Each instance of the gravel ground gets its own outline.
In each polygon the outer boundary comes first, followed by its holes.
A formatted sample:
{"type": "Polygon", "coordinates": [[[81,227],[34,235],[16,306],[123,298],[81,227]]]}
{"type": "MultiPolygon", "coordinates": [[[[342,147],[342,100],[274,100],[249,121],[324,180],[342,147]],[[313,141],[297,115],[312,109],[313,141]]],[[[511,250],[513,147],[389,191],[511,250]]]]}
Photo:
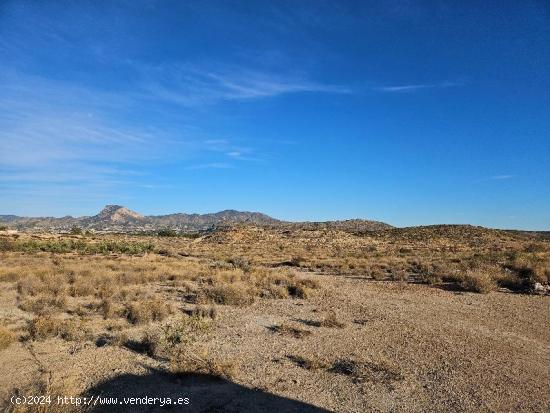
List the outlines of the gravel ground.
{"type": "MultiPolygon", "coordinates": [[[[191,403],[184,408],[172,406],[171,411],[214,411],[218,412],[259,411],[418,412],[466,411],[529,412],[550,412],[550,297],[494,292],[486,295],[454,292],[421,285],[372,281],[359,278],[316,275],[323,286],[309,299],[259,300],[249,307],[220,306],[212,337],[202,344],[212,356],[235,363],[235,373],[230,381],[204,376],[176,376],[164,373],[167,363],[122,347],[109,345],[98,347],[92,342],[69,343],[58,339],[29,343],[14,343],[0,354],[0,399],[6,403],[16,389],[25,389],[39,378],[51,384],[51,392],[62,382],[62,388],[92,395],[142,397],[189,397],[191,403]],[[332,313],[343,326],[324,326],[320,322],[332,313]],[[272,330],[279,325],[295,328],[303,337],[272,330]]],[[[15,293],[8,287],[1,289],[0,313],[3,318],[13,318],[15,293]]],[[[94,406],[91,411],[158,411],[160,406],[94,406]]]]}

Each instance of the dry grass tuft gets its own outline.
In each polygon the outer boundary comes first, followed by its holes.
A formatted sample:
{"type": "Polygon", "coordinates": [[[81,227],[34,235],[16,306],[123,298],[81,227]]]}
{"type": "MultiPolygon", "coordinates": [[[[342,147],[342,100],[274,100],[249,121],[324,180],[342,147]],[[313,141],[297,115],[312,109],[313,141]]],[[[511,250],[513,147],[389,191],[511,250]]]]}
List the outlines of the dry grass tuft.
{"type": "Polygon", "coordinates": [[[152,357],[161,356],[171,358],[176,352],[180,352],[184,349],[188,349],[198,341],[205,340],[211,326],[211,321],[206,318],[183,316],[180,318],[172,321],[165,325],[150,328],[145,331],[140,341],[128,340],[123,345],[135,351],[146,354],[152,357]]]}
{"type": "Polygon", "coordinates": [[[126,317],[131,324],[146,324],[155,321],[161,321],[163,320],[172,313],[171,306],[158,298],[131,303],[127,305],[125,311],[126,317]]]}
{"type": "Polygon", "coordinates": [[[345,323],[339,321],[335,312],[331,310],[327,315],[319,324],[319,326],[323,327],[334,328],[343,328],[345,325],[345,323]]]}
{"type": "Polygon", "coordinates": [[[255,300],[256,293],[253,287],[242,282],[230,284],[223,284],[215,286],[206,292],[206,296],[218,304],[241,306],[251,305],[255,300]]]}
{"type": "Polygon", "coordinates": [[[206,306],[202,305],[198,304],[200,305],[196,305],[192,312],[191,316],[202,318],[208,318],[213,319],[213,320],[217,318],[217,309],[214,305],[206,306]]]}
{"type": "Polygon", "coordinates": [[[290,355],[286,357],[298,366],[308,370],[314,370],[325,369],[329,367],[329,363],[325,360],[316,356],[311,356],[307,357],[290,355]]]}
{"type": "Polygon", "coordinates": [[[40,315],[28,322],[28,329],[29,335],[32,340],[43,340],[54,337],[58,336],[61,330],[62,320],[53,317],[49,315],[40,315]]]}
{"type": "Polygon", "coordinates": [[[460,286],[466,291],[486,294],[496,289],[497,285],[491,273],[481,270],[473,270],[466,273],[460,283],[460,286]]]}
{"type": "Polygon", "coordinates": [[[29,339],[41,341],[50,338],[59,337],[67,341],[83,341],[91,338],[91,334],[82,320],[62,319],[54,317],[50,315],[40,315],[28,322],[29,339]]]}
{"type": "Polygon", "coordinates": [[[308,336],[312,334],[311,331],[298,328],[285,324],[276,325],[269,328],[272,332],[277,333],[284,336],[288,336],[300,339],[308,336]]]}
{"type": "Polygon", "coordinates": [[[237,369],[235,363],[231,360],[225,360],[210,356],[207,351],[192,352],[187,349],[178,352],[173,355],[170,360],[169,370],[173,374],[180,374],[199,373],[226,379],[231,379],[235,376],[237,369]]]}
{"type": "Polygon", "coordinates": [[[0,352],[10,346],[9,345],[15,341],[16,341],[16,337],[14,333],[6,327],[0,325],[0,352]]]}
{"type": "Polygon", "coordinates": [[[61,311],[65,311],[67,307],[67,298],[65,295],[53,296],[45,295],[41,295],[37,297],[30,297],[25,299],[20,303],[19,308],[24,311],[30,312],[41,315],[61,311]]]}
{"type": "Polygon", "coordinates": [[[330,369],[331,372],[348,376],[350,376],[354,382],[363,382],[367,381],[377,383],[381,383],[390,385],[397,381],[403,380],[404,378],[398,369],[385,362],[380,363],[376,363],[369,361],[359,361],[348,358],[343,358],[335,361],[330,369]]]}
{"type": "Polygon", "coordinates": [[[11,406],[12,408],[8,410],[11,413],[81,413],[90,410],[82,406],[62,404],[57,404],[57,397],[76,397],[80,395],[82,382],[77,376],[72,375],[64,378],[54,377],[51,371],[44,371],[29,385],[21,391],[18,392],[20,396],[34,397],[39,396],[50,397],[52,403],[36,404],[22,404],[11,406]]]}

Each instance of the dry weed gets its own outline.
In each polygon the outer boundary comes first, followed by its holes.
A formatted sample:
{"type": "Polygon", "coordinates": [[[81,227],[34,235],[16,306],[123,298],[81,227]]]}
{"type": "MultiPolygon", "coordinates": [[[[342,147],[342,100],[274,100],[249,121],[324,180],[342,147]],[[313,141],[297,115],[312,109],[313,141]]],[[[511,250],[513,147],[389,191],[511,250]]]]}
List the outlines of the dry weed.
{"type": "Polygon", "coordinates": [[[10,346],[9,345],[15,341],[16,341],[16,337],[14,333],[6,327],[1,325],[0,326],[0,352],[10,346]]]}

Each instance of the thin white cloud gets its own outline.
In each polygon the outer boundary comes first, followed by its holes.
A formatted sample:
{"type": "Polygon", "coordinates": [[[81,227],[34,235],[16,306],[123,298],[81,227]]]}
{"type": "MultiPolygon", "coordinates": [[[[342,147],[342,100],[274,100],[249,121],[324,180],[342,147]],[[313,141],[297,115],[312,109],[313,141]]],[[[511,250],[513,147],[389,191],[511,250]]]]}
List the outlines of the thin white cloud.
{"type": "Polygon", "coordinates": [[[393,93],[406,92],[412,92],[421,90],[426,89],[438,89],[454,87],[462,86],[465,84],[462,82],[452,82],[447,82],[436,83],[426,84],[411,84],[397,85],[383,86],[375,87],[374,90],[381,92],[393,93]]]}
{"type": "Polygon", "coordinates": [[[23,201],[29,191],[57,193],[56,188],[72,183],[76,185],[84,192],[117,194],[117,189],[125,190],[155,183],[128,179],[125,171],[139,168],[145,173],[154,173],[156,165],[176,160],[189,162],[188,170],[235,168],[238,163],[263,161],[266,155],[243,143],[235,143],[228,138],[206,137],[207,132],[190,129],[186,115],[195,113],[204,105],[220,104],[226,101],[254,100],[294,93],[351,93],[346,88],[317,83],[298,76],[268,74],[263,72],[232,67],[217,71],[183,65],[163,65],[153,68],[133,62],[123,68],[133,74],[123,90],[109,91],[93,84],[62,81],[25,73],[20,70],[0,64],[0,188],[3,193],[20,193],[22,197],[12,198],[12,202],[23,201]],[[152,118],[140,114],[155,112],[156,123],[150,124],[143,121],[152,118]],[[167,103],[178,107],[167,107],[167,103]]]}
{"type": "Polygon", "coordinates": [[[211,163],[199,164],[186,167],[187,170],[192,170],[211,169],[229,169],[235,167],[232,165],[227,163],[219,162],[213,162],[211,163]]]}
{"type": "Polygon", "coordinates": [[[499,181],[508,180],[513,178],[517,175],[507,174],[503,174],[499,175],[495,175],[483,178],[478,179],[473,182],[475,182],[479,183],[484,182],[495,181],[499,181]]]}
{"type": "Polygon", "coordinates": [[[139,84],[140,96],[144,99],[154,99],[179,105],[191,107],[214,104],[225,101],[242,100],[250,100],[273,97],[286,94],[305,93],[318,93],[345,94],[353,92],[348,88],[343,86],[319,83],[300,76],[289,74],[275,74],[239,67],[226,67],[222,70],[214,71],[209,69],[208,65],[199,65],[167,64],[151,67],[138,62],[132,62],[131,66],[141,77],[139,84]]]}
{"type": "Polygon", "coordinates": [[[178,132],[152,127],[141,122],[138,116],[131,124],[124,120],[132,106],[132,98],[123,94],[113,94],[97,89],[25,74],[13,70],[0,70],[0,188],[2,205],[26,204],[33,194],[40,197],[57,196],[60,203],[77,193],[87,198],[102,197],[106,200],[121,193],[121,189],[137,188],[154,183],[148,174],[156,164],[187,156],[200,148],[200,144],[178,132]]]}

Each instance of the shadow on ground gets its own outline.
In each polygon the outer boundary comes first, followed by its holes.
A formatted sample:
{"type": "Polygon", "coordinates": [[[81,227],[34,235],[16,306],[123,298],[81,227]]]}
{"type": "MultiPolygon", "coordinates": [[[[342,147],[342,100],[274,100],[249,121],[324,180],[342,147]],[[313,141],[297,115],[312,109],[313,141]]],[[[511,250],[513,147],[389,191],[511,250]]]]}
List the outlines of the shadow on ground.
{"type": "Polygon", "coordinates": [[[115,377],[94,387],[87,392],[87,397],[98,397],[102,400],[116,398],[116,404],[103,404],[99,402],[89,410],[94,413],[113,412],[185,412],[210,412],[214,413],[231,412],[301,412],[320,413],[329,411],[309,404],[283,397],[278,396],[259,390],[251,389],[217,377],[201,374],[176,375],[157,370],[150,370],[149,374],[143,376],[128,374],[115,377]],[[162,407],[160,400],[153,404],[142,404],[145,397],[168,398],[175,401],[179,398],[189,398],[189,404],[170,404],[166,403],[162,407]],[[141,398],[140,404],[120,404],[124,398],[141,398]]]}

